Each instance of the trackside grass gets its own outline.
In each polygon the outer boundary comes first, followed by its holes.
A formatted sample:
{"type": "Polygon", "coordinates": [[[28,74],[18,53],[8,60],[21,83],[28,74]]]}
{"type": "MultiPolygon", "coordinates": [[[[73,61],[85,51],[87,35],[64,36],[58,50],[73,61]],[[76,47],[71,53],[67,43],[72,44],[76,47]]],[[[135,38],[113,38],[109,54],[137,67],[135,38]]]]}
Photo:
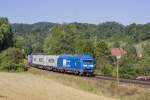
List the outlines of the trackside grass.
{"type": "Polygon", "coordinates": [[[94,93],[98,95],[103,95],[114,98],[121,100],[150,100],[150,86],[145,87],[137,85],[129,84],[125,84],[121,83],[118,88],[118,86],[116,82],[112,81],[97,80],[91,77],[83,77],[72,75],[60,73],[55,72],[51,72],[38,69],[33,68],[29,68],[31,69],[26,73],[31,73],[35,75],[39,75],[45,77],[46,77],[55,81],[71,87],[79,89],[90,92],[94,93]]]}

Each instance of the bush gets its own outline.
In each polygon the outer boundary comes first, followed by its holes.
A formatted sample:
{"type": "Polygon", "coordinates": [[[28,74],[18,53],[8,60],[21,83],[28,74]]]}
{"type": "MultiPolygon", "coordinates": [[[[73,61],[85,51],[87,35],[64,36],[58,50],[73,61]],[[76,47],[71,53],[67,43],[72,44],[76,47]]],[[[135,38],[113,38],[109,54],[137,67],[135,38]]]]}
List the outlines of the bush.
{"type": "Polygon", "coordinates": [[[15,71],[19,72],[22,71],[26,71],[27,69],[26,65],[23,63],[24,56],[20,49],[14,48],[10,48],[6,50],[1,52],[0,57],[0,70],[9,71],[15,71]]]}
{"type": "Polygon", "coordinates": [[[126,78],[135,79],[137,76],[136,77],[137,73],[136,69],[128,67],[123,67],[121,68],[120,68],[119,72],[121,77],[126,78]]]}
{"type": "Polygon", "coordinates": [[[101,73],[104,75],[112,76],[115,70],[115,69],[112,65],[108,64],[107,64],[101,67],[101,73]]]}
{"type": "Polygon", "coordinates": [[[17,64],[13,63],[6,63],[1,65],[2,67],[0,69],[1,70],[14,72],[18,72],[27,71],[29,69],[24,65],[26,64],[21,63],[17,64]]]}

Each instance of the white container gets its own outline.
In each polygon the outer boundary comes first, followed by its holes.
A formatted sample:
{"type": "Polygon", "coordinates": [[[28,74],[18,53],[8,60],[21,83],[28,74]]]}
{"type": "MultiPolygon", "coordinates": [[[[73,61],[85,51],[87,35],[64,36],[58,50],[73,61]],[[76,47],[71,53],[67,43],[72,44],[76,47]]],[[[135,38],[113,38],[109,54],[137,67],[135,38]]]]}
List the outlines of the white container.
{"type": "Polygon", "coordinates": [[[46,63],[45,62],[46,60],[46,56],[44,55],[32,55],[32,64],[39,65],[45,65],[46,63]]]}
{"type": "Polygon", "coordinates": [[[57,60],[59,56],[60,55],[44,55],[40,54],[42,55],[38,54],[34,54],[36,55],[32,55],[32,64],[46,66],[57,67],[57,60]]]}
{"type": "Polygon", "coordinates": [[[47,64],[45,64],[46,66],[57,67],[57,62],[59,55],[46,55],[46,59],[45,63],[47,64]]]}

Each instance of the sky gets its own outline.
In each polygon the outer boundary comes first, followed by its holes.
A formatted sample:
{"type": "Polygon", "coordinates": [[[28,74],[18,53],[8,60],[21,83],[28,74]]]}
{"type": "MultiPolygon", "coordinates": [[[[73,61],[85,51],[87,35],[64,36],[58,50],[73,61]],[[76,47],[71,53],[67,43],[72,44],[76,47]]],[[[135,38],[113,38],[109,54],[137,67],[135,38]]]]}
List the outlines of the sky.
{"type": "Polygon", "coordinates": [[[142,24],[150,22],[150,0],[0,0],[0,16],[3,16],[8,18],[11,23],[33,23],[41,21],[45,21],[57,23],[62,23],[66,22],[67,23],[71,22],[92,23],[96,24],[108,21],[116,21],[120,23],[125,25],[133,23],[142,24]]]}

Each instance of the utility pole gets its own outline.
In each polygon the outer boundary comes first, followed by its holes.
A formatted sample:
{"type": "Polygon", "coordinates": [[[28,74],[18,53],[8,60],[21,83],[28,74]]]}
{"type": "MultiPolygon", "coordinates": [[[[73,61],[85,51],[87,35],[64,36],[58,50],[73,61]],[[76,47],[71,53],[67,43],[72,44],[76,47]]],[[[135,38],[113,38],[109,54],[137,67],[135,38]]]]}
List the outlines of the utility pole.
{"type": "Polygon", "coordinates": [[[121,56],[116,56],[117,60],[116,64],[117,63],[116,65],[117,67],[117,83],[119,87],[119,58],[120,60],[121,56]]]}
{"type": "Polygon", "coordinates": [[[118,86],[119,86],[119,61],[121,58],[122,57],[126,55],[128,53],[121,48],[111,48],[111,52],[112,56],[115,56],[117,60],[116,59],[116,64],[117,70],[116,68],[117,74],[116,78],[118,86]]]}

